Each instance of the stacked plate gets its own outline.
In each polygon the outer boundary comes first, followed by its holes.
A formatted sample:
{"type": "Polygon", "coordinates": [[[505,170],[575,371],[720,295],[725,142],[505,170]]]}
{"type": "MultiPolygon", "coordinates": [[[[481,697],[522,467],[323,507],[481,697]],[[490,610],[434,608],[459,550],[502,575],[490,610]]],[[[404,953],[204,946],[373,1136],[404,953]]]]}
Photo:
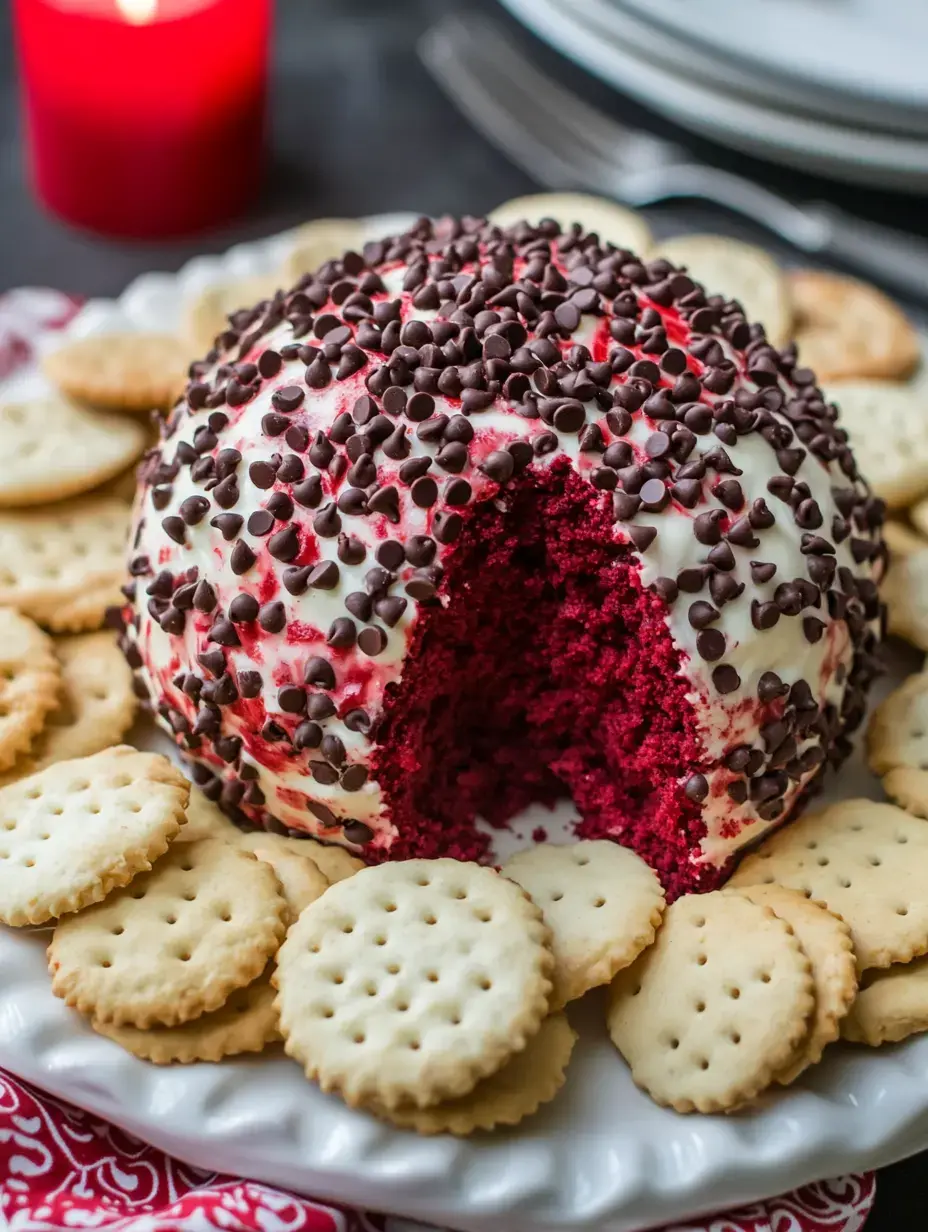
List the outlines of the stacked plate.
{"type": "Polygon", "coordinates": [[[928,187],[928,73],[925,69],[928,40],[928,7],[908,0],[764,0],[764,4],[746,4],[739,0],[599,0],[501,0],[508,10],[548,43],[623,92],[676,123],[736,149],[822,175],[873,186],[921,193],[928,187]]]}

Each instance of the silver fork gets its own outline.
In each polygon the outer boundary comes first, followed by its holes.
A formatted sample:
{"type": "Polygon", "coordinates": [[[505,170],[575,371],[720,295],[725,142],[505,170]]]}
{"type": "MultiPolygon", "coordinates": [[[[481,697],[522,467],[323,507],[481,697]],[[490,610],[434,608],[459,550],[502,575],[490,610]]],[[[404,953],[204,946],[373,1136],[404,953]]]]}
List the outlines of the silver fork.
{"type": "Polygon", "coordinates": [[[543,186],[555,189],[589,189],[637,207],[677,198],[700,198],[738,213],[767,228],[800,251],[836,261],[921,301],[928,299],[928,243],[917,237],[856,218],[822,202],[794,203],[737,175],[692,161],[684,148],[617,123],[538,70],[498,23],[484,16],[449,14],[420,39],[419,53],[428,70],[479,132],[543,186]]]}

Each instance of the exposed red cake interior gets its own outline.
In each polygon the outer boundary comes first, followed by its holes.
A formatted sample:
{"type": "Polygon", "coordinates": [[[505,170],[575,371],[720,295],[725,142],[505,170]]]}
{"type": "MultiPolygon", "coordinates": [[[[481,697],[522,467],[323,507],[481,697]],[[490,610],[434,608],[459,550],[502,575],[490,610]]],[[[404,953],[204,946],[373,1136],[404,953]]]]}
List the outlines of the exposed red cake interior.
{"type": "Polygon", "coordinates": [[[446,562],[447,607],[435,610],[418,628],[402,683],[388,687],[374,768],[402,828],[389,857],[448,854],[475,859],[485,852],[487,838],[473,827],[475,813],[499,826],[531,803],[571,795],[583,817],[581,835],[620,837],[658,868],[671,894],[718,877],[715,868],[695,869],[688,855],[703,833],[698,807],[686,798],[682,784],[699,767],[694,715],[659,601],[641,588],[626,545],[614,542],[608,496],[594,491],[563,460],[542,476],[512,486],[503,513],[490,501],[475,512],[446,562]]]}

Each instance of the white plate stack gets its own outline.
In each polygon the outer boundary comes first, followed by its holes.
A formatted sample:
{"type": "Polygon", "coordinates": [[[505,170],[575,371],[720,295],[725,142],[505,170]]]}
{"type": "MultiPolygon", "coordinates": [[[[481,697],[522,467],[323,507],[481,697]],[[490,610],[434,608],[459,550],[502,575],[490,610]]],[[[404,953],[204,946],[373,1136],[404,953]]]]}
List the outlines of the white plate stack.
{"type": "Polygon", "coordinates": [[[922,193],[928,186],[928,5],[919,0],[677,0],[501,0],[509,11],[548,43],[619,90],[667,118],[706,137],[748,153],[822,175],[875,187],[922,193]]]}

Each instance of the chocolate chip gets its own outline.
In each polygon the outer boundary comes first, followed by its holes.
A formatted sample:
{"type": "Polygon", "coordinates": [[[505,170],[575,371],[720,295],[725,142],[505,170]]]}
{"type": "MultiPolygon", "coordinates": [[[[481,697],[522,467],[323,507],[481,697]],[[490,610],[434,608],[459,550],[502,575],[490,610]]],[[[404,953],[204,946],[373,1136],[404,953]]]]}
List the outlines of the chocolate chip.
{"type": "Polygon", "coordinates": [[[430,476],[424,476],[413,482],[410,492],[413,503],[422,508],[427,508],[434,504],[438,495],[438,488],[434,479],[430,476]]]}
{"type": "Polygon", "coordinates": [[[360,564],[366,556],[366,546],[354,536],[340,534],[338,538],[337,556],[341,562],[347,564],[360,564]]]}
{"type": "Polygon", "coordinates": [[[660,511],[669,503],[670,494],[663,481],[656,478],[646,479],[640,490],[639,496],[643,507],[650,511],[660,511]]]}
{"type": "Polygon", "coordinates": [[[698,633],[696,641],[697,651],[703,659],[709,662],[713,662],[721,658],[725,651],[726,644],[724,635],[718,629],[708,628],[698,633]]]}
{"type": "Polygon", "coordinates": [[[258,558],[249,546],[242,540],[236,540],[230,555],[230,565],[233,572],[237,575],[242,575],[252,568],[258,558]]]}
{"type": "Polygon", "coordinates": [[[186,524],[180,517],[171,515],[164,518],[161,524],[166,534],[175,542],[179,544],[184,544],[186,540],[186,524]]]}
{"type": "Polygon", "coordinates": [[[343,827],[343,833],[347,841],[355,845],[362,846],[371,841],[374,837],[374,833],[369,826],[358,820],[353,819],[346,822],[343,827]]]}
{"type": "Polygon", "coordinates": [[[333,689],[336,685],[336,679],[334,670],[329,662],[320,656],[312,656],[307,662],[304,672],[304,682],[325,689],[333,689]]]}
{"type": "Polygon", "coordinates": [[[699,803],[703,802],[708,796],[709,792],[709,786],[708,781],[704,775],[700,773],[694,773],[688,778],[684,788],[685,793],[688,798],[694,802],[699,803]]]}
{"type": "Polygon", "coordinates": [[[730,526],[726,534],[728,541],[741,547],[752,548],[759,546],[760,541],[754,533],[748,517],[741,517],[730,526]]]}
{"type": "Polygon", "coordinates": [[[320,562],[311,568],[307,583],[310,588],[322,590],[333,590],[339,583],[339,567],[334,561],[328,560],[320,562]]]}
{"type": "Polygon", "coordinates": [[[211,519],[210,525],[220,531],[224,540],[229,541],[233,540],[238,534],[243,523],[243,519],[240,515],[228,513],[223,513],[211,519]]]}
{"type": "Polygon", "coordinates": [[[772,563],[756,561],[750,561],[750,568],[752,580],[755,584],[762,584],[771,580],[776,573],[777,569],[776,565],[772,563]]]}
{"type": "Polygon", "coordinates": [[[345,607],[353,617],[363,622],[370,620],[373,612],[373,602],[370,595],[362,591],[355,591],[347,595],[345,599],[345,607]]]}
{"type": "Polygon", "coordinates": [[[700,600],[691,604],[688,610],[688,619],[691,627],[698,630],[703,629],[720,618],[721,613],[709,603],[700,600]]]}
{"type": "Polygon", "coordinates": [[[335,504],[330,501],[316,513],[313,520],[313,529],[320,538],[333,538],[339,533],[342,523],[335,504]]]}
{"type": "Polygon", "coordinates": [[[232,623],[221,615],[215,620],[208,633],[208,639],[220,645],[228,647],[238,646],[240,643],[238,635],[232,623]]]}
{"type": "Polygon", "coordinates": [[[713,669],[712,678],[714,686],[719,693],[724,695],[736,691],[740,686],[741,682],[740,677],[735,668],[730,665],[722,665],[713,669]]]}
{"type": "Polygon", "coordinates": [[[662,576],[657,578],[653,584],[653,588],[663,601],[669,605],[674,603],[678,596],[679,590],[678,584],[674,579],[662,576]]]}
{"type": "Polygon", "coordinates": [[[721,510],[713,509],[696,516],[693,523],[693,532],[698,542],[708,546],[715,545],[721,541],[721,531],[718,524],[724,515],[721,510]]]}
{"type": "Polygon", "coordinates": [[[199,581],[196,586],[193,597],[193,605],[197,610],[206,613],[210,613],[216,607],[217,599],[214,588],[205,579],[199,581]]]}
{"type": "Polygon", "coordinates": [[[258,623],[263,630],[270,633],[277,633],[284,629],[286,622],[285,608],[281,601],[275,600],[262,605],[258,614],[258,623]]]}
{"type": "Polygon", "coordinates": [[[358,638],[358,645],[362,652],[371,657],[375,657],[383,651],[387,644],[387,634],[381,629],[375,626],[363,629],[358,638]]]}
{"type": "Polygon", "coordinates": [[[753,600],[751,606],[751,617],[753,626],[759,630],[769,629],[775,626],[780,618],[781,612],[777,602],[753,600]]]}
{"type": "Polygon", "coordinates": [[[804,636],[809,643],[814,644],[821,640],[826,628],[824,622],[813,616],[805,616],[802,623],[804,636]]]}
{"type": "Polygon", "coordinates": [[[765,671],[759,679],[757,689],[758,698],[762,703],[767,704],[789,693],[789,686],[785,685],[777,674],[771,671],[765,671]]]}
{"type": "Polygon", "coordinates": [[[327,636],[327,643],[335,648],[348,648],[355,644],[357,630],[354,621],[347,617],[338,617],[330,625],[327,636]]]}
{"type": "Polygon", "coordinates": [[[273,486],[276,478],[276,470],[268,461],[255,461],[249,465],[249,478],[254,485],[261,489],[267,489],[273,486]]]}
{"type": "Polygon", "coordinates": [[[306,508],[316,508],[322,500],[323,493],[321,479],[318,474],[314,474],[292,487],[292,494],[297,503],[306,508]]]}
{"type": "Polygon", "coordinates": [[[294,733],[293,740],[294,746],[298,749],[311,749],[318,748],[322,742],[323,732],[319,724],[311,720],[305,720],[298,725],[294,733]]]}
{"type": "Polygon", "coordinates": [[[195,525],[202,521],[210,509],[210,500],[198,495],[193,495],[184,499],[179,508],[180,515],[184,523],[188,525],[195,525]]]}
{"type": "Polygon", "coordinates": [[[254,512],[249,516],[247,526],[249,533],[256,536],[263,536],[269,533],[273,527],[275,520],[272,514],[266,510],[262,509],[254,512]]]}
{"type": "Polygon", "coordinates": [[[291,683],[283,686],[278,690],[277,701],[280,709],[287,713],[300,714],[304,711],[306,703],[306,694],[304,689],[291,683]]]}
{"type": "Polygon", "coordinates": [[[229,607],[229,617],[235,623],[247,623],[255,620],[258,614],[259,605],[256,599],[251,595],[242,593],[236,596],[232,601],[229,607]]]}
{"type": "Polygon", "coordinates": [[[638,552],[643,553],[649,548],[657,536],[657,532],[656,528],[645,525],[632,525],[627,528],[628,536],[638,552]]]}

